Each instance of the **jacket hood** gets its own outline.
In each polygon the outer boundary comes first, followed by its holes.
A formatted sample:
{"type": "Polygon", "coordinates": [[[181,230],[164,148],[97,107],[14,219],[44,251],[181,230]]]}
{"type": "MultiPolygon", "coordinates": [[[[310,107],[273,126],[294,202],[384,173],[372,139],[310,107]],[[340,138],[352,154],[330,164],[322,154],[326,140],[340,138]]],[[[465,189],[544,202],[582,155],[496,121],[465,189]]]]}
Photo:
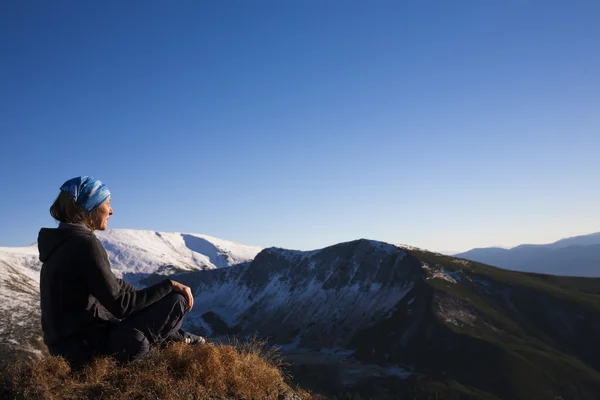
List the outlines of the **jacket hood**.
{"type": "Polygon", "coordinates": [[[79,236],[92,235],[92,231],[83,224],[79,223],[72,224],[68,223],[60,223],[58,228],[42,228],[39,233],[38,238],[38,242],[39,258],[41,262],[46,262],[54,252],[72,236],[79,236]]]}

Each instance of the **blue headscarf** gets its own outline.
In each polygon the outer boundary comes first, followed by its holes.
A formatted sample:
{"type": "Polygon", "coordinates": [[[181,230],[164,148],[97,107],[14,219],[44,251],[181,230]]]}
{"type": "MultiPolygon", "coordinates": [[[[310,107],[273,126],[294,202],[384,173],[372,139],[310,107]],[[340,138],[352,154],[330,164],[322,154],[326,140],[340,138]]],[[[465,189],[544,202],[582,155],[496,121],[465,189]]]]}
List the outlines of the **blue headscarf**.
{"type": "Polygon", "coordinates": [[[111,194],[107,187],[101,181],[91,177],[85,176],[80,176],[67,181],[61,186],[60,190],[68,193],[73,200],[84,210],[88,213],[91,213],[105,201],[106,201],[111,194]]]}

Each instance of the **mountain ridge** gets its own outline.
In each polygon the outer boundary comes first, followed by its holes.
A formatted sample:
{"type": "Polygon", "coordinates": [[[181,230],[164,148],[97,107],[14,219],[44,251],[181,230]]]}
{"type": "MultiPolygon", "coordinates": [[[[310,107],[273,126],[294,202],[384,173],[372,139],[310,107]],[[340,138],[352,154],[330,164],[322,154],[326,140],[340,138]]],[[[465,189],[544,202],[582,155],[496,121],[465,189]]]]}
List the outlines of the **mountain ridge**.
{"type": "Polygon", "coordinates": [[[526,244],[517,246],[510,249],[504,249],[495,247],[489,248],[476,248],[453,256],[483,263],[506,269],[517,271],[542,273],[571,276],[600,277],[600,233],[593,233],[559,240],[555,242],[543,245],[534,245],[526,244]]]}
{"type": "MultiPolygon", "coordinates": [[[[264,249],[252,262],[227,269],[177,274],[177,279],[193,288],[196,306],[186,321],[188,329],[207,328],[214,334],[246,336],[257,334],[290,353],[313,351],[330,354],[344,354],[365,364],[386,365],[404,370],[403,380],[426,376],[436,380],[453,379],[467,388],[501,398],[522,399],[560,395],[566,398],[589,398],[600,386],[600,347],[595,344],[595,335],[600,334],[600,306],[600,279],[569,278],[509,271],[410,247],[406,249],[391,244],[361,239],[310,252],[302,252],[273,248],[264,249]],[[559,370],[570,377],[567,382],[555,374],[559,370]],[[568,382],[576,383],[582,392],[573,392],[568,382]],[[515,381],[521,386],[517,391],[513,386],[515,381]],[[496,372],[493,365],[504,365],[496,372]],[[551,383],[543,376],[553,376],[551,383]]],[[[390,374],[384,379],[396,379],[390,374]]]]}

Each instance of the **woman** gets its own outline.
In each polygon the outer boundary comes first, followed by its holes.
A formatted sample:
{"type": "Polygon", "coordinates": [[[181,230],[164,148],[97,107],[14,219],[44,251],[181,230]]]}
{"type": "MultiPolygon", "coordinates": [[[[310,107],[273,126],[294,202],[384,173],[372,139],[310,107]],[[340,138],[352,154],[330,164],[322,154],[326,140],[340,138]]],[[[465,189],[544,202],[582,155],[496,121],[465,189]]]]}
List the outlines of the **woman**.
{"type": "Polygon", "coordinates": [[[63,356],[75,368],[97,355],[111,355],[123,362],[139,359],[147,353],[151,345],[167,341],[182,341],[201,345],[205,340],[201,337],[184,332],[180,328],[184,315],[192,309],[193,297],[190,288],[168,278],[155,285],[139,290],[113,275],[105,249],[93,233],[94,230],[105,230],[113,210],[110,203],[110,192],[106,186],[94,178],[83,176],[69,180],[62,185],[60,193],[49,212],[60,224],[56,229],[41,228],[38,240],[40,259],[43,263],[40,282],[42,328],[45,342],[51,354],[63,356]]]}

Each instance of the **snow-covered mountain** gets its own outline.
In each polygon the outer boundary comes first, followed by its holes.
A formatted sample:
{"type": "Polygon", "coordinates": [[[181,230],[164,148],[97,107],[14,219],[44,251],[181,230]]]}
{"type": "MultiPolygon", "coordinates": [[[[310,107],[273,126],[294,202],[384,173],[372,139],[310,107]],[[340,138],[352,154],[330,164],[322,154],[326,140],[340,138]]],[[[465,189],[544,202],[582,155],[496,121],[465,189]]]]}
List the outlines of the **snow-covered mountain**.
{"type": "MultiPolygon", "coordinates": [[[[364,239],[312,251],[298,251],[275,248],[264,249],[250,264],[236,266],[228,269],[177,274],[175,279],[193,288],[195,297],[194,309],[186,321],[188,329],[202,328],[212,334],[260,335],[288,349],[327,349],[334,351],[352,349],[352,343],[357,334],[373,324],[390,317],[400,307],[412,309],[423,301],[416,298],[424,280],[435,279],[455,283],[461,280],[461,275],[448,268],[431,266],[408,253],[420,249],[404,245],[396,245],[364,239]]],[[[404,325],[401,342],[406,343],[413,334],[418,334],[417,325],[404,325]]],[[[448,257],[453,268],[462,267],[468,262],[448,257]]],[[[144,282],[149,285],[160,277],[151,277],[144,282]]],[[[426,253],[438,257],[445,257],[437,253],[426,253]]]]}
{"type": "Polygon", "coordinates": [[[11,362],[17,359],[28,359],[35,358],[43,354],[43,348],[39,324],[40,318],[39,295],[39,273],[41,265],[38,259],[37,246],[15,248],[0,248],[0,322],[0,356],[4,362],[11,362]]]}
{"type": "MultiPolygon", "coordinates": [[[[191,271],[220,268],[251,261],[262,248],[240,244],[204,235],[130,230],[110,230],[96,233],[106,249],[115,274],[134,284],[150,274],[168,275],[174,272],[191,271]]],[[[0,247],[0,327],[0,355],[4,362],[9,362],[14,359],[37,357],[45,351],[40,333],[39,276],[41,266],[37,244],[26,247],[0,247]]]]}
{"type": "Polygon", "coordinates": [[[413,288],[416,276],[423,274],[421,265],[415,262],[405,263],[406,252],[393,245],[366,240],[362,240],[352,244],[345,243],[315,251],[304,252],[273,248],[262,251],[250,265],[203,273],[178,274],[177,279],[195,289],[195,302],[192,318],[188,318],[188,326],[201,325],[206,329],[223,333],[259,334],[283,345],[305,348],[341,348],[346,346],[350,337],[371,321],[380,319],[401,301],[413,288]],[[341,324],[345,329],[341,332],[337,331],[341,324]]]}
{"type": "Polygon", "coordinates": [[[108,230],[96,232],[98,237],[107,251],[114,272],[118,275],[123,275],[125,279],[154,273],[169,274],[175,272],[189,271],[222,268],[252,260],[263,248],[245,245],[205,235],[180,233],[169,233],[139,230],[108,230]]]}
{"type": "Polygon", "coordinates": [[[542,245],[535,245],[527,244],[508,249],[494,247],[490,248],[478,248],[454,255],[457,257],[488,264],[511,270],[572,276],[600,277],[600,233],[592,234],[563,239],[553,243],[542,245]]]}

